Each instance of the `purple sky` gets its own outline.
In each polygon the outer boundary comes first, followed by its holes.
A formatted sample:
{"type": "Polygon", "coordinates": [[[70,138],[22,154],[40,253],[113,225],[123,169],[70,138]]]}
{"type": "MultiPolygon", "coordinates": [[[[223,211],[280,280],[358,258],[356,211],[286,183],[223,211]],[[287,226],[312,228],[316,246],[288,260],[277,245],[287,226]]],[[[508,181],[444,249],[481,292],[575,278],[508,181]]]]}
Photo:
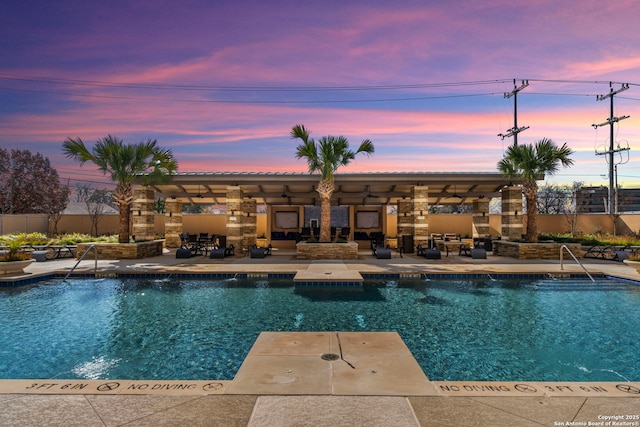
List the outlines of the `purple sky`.
{"type": "Polygon", "coordinates": [[[493,171],[512,140],[497,137],[513,126],[513,99],[503,95],[528,78],[529,86],[518,94],[518,125],[531,127],[517,137],[521,145],[546,137],[574,148],[576,164],[547,181],[554,183],[608,184],[606,158],[594,154],[609,147],[609,126],[595,129],[590,125],[607,121],[610,100],[596,101],[596,97],[629,82],[630,88],[615,97],[615,116],[631,115],[615,127],[615,143],[633,148],[621,157],[618,180],[624,186],[640,186],[638,142],[640,135],[640,5],[637,0],[583,1],[546,0],[428,1],[213,1],[53,1],[6,0],[0,10],[0,146],[42,152],[65,180],[89,182],[105,180],[90,163],[82,167],[62,156],[62,142],[68,137],[79,137],[90,144],[110,133],[131,143],[150,138],[173,150],[181,171],[269,171],[306,172],[306,162],[294,159],[297,142],[288,138],[291,127],[299,122],[312,130],[312,136],[345,135],[355,148],[364,137],[372,140],[377,150],[372,158],[360,157],[340,172],[447,171],[456,172],[493,171]]]}

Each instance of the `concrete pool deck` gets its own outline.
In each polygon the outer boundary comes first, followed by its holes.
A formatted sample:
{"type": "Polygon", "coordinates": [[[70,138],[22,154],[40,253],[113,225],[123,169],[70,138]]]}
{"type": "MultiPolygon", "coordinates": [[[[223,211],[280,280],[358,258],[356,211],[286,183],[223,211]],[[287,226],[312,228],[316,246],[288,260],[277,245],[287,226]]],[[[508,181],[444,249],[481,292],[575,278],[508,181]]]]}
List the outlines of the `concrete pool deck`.
{"type": "MultiPolygon", "coordinates": [[[[0,381],[0,425],[25,426],[53,425],[112,426],[133,425],[308,426],[516,426],[604,425],[640,425],[640,384],[636,383],[558,383],[450,382],[428,381],[396,333],[337,333],[305,333],[261,334],[233,381],[71,381],[57,380],[35,381],[0,381]]],[[[440,260],[428,260],[409,255],[381,260],[372,257],[369,250],[360,252],[360,259],[347,261],[303,261],[295,259],[293,252],[275,251],[274,255],[261,259],[237,257],[220,260],[201,257],[177,260],[172,252],[160,257],[138,260],[98,261],[98,272],[155,273],[189,272],[198,273],[243,273],[259,276],[270,273],[324,272],[341,270],[370,274],[509,273],[548,273],[553,276],[584,272],[573,260],[565,262],[562,270],[558,261],[521,261],[490,256],[485,261],[451,255],[440,260]]],[[[625,264],[609,261],[581,260],[589,271],[640,281],[640,274],[625,264]]],[[[75,263],[75,259],[32,263],[26,270],[31,277],[52,272],[67,272],[75,263]]],[[[94,260],[82,262],[76,271],[93,271],[94,260]]]]}

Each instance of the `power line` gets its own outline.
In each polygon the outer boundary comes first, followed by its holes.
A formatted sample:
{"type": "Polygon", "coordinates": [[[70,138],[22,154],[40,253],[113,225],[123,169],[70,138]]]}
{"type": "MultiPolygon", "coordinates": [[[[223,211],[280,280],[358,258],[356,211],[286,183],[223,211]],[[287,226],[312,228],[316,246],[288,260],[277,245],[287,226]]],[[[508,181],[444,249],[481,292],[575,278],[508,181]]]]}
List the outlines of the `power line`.
{"type": "Polygon", "coordinates": [[[198,85],[164,84],[134,83],[121,83],[93,80],[67,79],[57,78],[46,78],[31,76],[26,76],[4,73],[0,73],[0,78],[12,80],[42,83],[89,86],[94,87],[105,87],[135,89],[203,91],[264,91],[268,92],[289,91],[350,91],[373,90],[392,90],[426,88],[435,88],[469,86],[485,85],[505,82],[509,79],[468,81],[458,82],[430,83],[383,85],[334,86],[220,86],[198,85]]]}
{"type": "Polygon", "coordinates": [[[395,102],[444,99],[490,96],[494,96],[500,94],[496,92],[468,94],[446,95],[440,95],[416,97],[373,99],[335,100],[266,100],[262,101],[258,100],[205,100],[177,98],[151,98],[128,96],[105,95],[89,94],[80,94],[41,90],[8,88],[0,86],[0,90],[9,90],[21,92],[50,94],[74,97],[91,98],[144,101],[151,102],[173,102],[227,104],[315,104],[338,103],[389,102],[395,102]]]}

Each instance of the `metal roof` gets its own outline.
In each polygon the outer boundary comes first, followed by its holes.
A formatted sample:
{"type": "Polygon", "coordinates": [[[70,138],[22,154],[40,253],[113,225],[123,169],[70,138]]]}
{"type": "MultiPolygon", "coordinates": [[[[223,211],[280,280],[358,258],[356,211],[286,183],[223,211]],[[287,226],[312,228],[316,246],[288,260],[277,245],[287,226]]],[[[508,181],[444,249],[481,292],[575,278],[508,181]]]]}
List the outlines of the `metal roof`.
{"type": "MultiPolygon", "coordinates": [[[[334,175],[335,190],[331,202],[336,205],[378,205],[393,204],[403,197],[411,197],[413,186],[429,186],[429,204],[435,205],[450,204],[468,204],[478,198],[499,196],[500,190],[506,185],[515,183],[496,172],[479,173],[451,172],[388,172],[374,173],[338,173],[334,175]]],[[[156,190],[156,197],[175,198],[186,204],[226,204],[227,186],[240,186],[245,197],[255,198],[258,204],[277,205],[309,205],[320,204],[319,194],[315,190],[320,178],[319,174],[299,173],[259,172],[180,172],[173,176],[170,183],[150,186],[156,190]]]]}

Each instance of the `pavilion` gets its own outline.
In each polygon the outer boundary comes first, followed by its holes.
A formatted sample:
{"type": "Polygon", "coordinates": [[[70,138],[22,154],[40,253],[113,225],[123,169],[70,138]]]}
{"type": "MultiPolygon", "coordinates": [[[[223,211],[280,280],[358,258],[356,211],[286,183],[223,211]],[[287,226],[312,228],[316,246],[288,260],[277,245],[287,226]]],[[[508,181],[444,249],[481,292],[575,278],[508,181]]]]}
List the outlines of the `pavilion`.
{"type": "MultiPolygon", "coordinates": [[[[319,195],[315,190],[320,178],[317,174],[302,173],[182,172],[174,175],[168,183],[148,186],[137,186],[134,190],[133,215],[133,235],[153,238],[154,220],[154,201],[158,198],[165,198],[165,234],[167,247],[178,247],[180,243],[179,235],[182,231],[182,208],[183,204],[226,205],[226,243],[239,247],[248,247],[256,242],[256,214],[258,205],[267,205],[268,232],[278,228],[283,218],[293,216],[295,227],[310,227],[304,213],[305,207],[321,205],[319,195]]],[[[349,210],[349,222],[352,238],[360,212],[380,212],[389,205],[397,206],[398,217],[397,230],[393,230],[397,236],[411,235],[416,245],[429,239],[428,224],[429,205],[473,205],[472,236],[481,237],[489,234],[489,200],[494,197],[502,197],[501,229],[504,240],[520,238],[522,231],[522,190],[518,183],[508,179],[499,173],[477,173],[449,172],[445,173],[411,172],[373,173],[338,173],[334,175],[335,191],[332,197],[332,206],[342,206],[349,210]]]]}

